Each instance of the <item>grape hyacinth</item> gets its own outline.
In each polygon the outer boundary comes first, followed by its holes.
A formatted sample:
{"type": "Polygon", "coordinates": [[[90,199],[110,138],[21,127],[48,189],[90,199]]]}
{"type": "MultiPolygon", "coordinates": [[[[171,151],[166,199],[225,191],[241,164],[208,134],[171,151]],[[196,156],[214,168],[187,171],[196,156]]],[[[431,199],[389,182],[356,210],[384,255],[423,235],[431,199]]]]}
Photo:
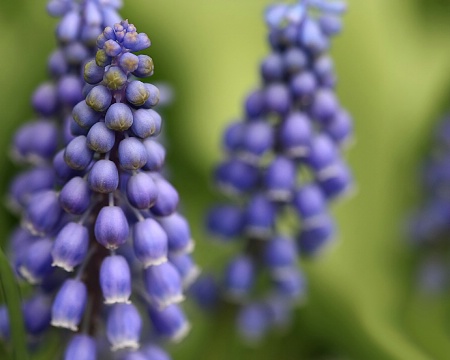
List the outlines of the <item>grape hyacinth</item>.
{"type": "MultiPolygon", "coordinates": [[[[260,71],[262,85],[247,96],[244,103],[243,119],[230,124],[223,135],[223,146],[227,157],[216,167],[214,180],[221,192],[232,197],[231,201],[216,206],[209,211],[207,218],[207,228],[212,237],[225,241],[242,240],[241,252],[230,259],[224,272],[220,290],[225,297],[241,305],[236,326],[245,339],[252,341],[260,339],[272,326],[286,326],[294,305],[304,298],[306,281],[298,265],[298,255],[311,256],[320,253],[336,236],[335,225],[327,204],[352,189],[352,176],[343,158],[341,149],[352,139],[352,121],[348,113],[340,104],[335,92],[336,77],[332,60],[328,54],[332,37],[339,33],[342,26],[341,15],[347,9],[343,1],[302,0],[295,4],[275,4],[266,9],[265,17],[269,30],[270,54],[261,62],[260,71]],[[265,279],[270,285],[261,292],[261,279],[265,279]]],[[[215,282],[210,276],[198,280],[193,289],[202,306],[211,306],[217,299],[215,282]]]]}
{"type": "MultiPolygon", "coordinates": [[[[120,0],[51,0],[48,5],[49,14],[62,17],[56,32],[60,48],[49,58],[49,68],[54,80],[39,87],[32,99],[33,106],[42,119],[26,124],[16,134],[13,147],[14,158],[30,165],[30,169],[18,175],[13,181],[10,192],[10,204],[22,217],[21,226],[14,231],[10,241],[11,262],[18,276],[35,286],[35,294],[22,305],[26,328],[30,334],[39,335],[51,325],[76,332],[67,345],[64,359],[81,359],[112,358],[110,354],[102,356],[106,339],[112,351],[119,351],[121,358],[169,359],[164,350],[153,344],[139,349],[141,341],[182,340],[190,326],[180,305],[184,297],[184,290],[199,272],[189,253],[194,249],[188,222],[178,212],[179,194],[161,173],[164,163],[165,149],[157,140],[162,124],[161,116],[155,111],[160,95],[157,86],[137,80],[153,75],[153,60],[147,55],[134,53],[148,48],[151,42],[145,33],[140,33],[127,20],[121,21],[117,11],[121,4],[120,0]]],[[[9,337],[9,320],[5,307],[0,307],[0,335],[9,337]]]]}
{"type": "Polygon", "coordinates": [[[421,256],[419,260],[420,264],[418,270],[418,282],[420,289],[430,294],[439,293],[449,288],[450,275],[448,238],[450,234],[450,138],[450,118],[448,114],[436,127],[432,148],[421,168],[422,202],[414,212],[408,222],[408,237],[411,243],[420,250],[421,256]]]}

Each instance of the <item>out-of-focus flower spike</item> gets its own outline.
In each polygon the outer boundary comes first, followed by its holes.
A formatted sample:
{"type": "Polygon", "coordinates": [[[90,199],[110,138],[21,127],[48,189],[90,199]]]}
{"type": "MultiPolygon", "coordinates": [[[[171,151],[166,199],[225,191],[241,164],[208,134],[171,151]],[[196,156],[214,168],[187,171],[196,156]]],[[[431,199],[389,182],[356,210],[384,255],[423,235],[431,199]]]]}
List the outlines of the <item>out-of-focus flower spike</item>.
{"type": "Polygon", "coordinates": [[[44,116],[48,117],[54,115],[57,108],[57,94],[55,85],[51,83],[43,83],[37,88],[33,94],[31,99],[34,110],[44,116]]]}
{"type": "Polygon", "coordinates": [[[97,346],[95,340],[91,337],[87,335],[83,334],[77,334],[72,337],[67,346],[64,355],[64,360],[81,360],[79,359],[88,360],[97,360],[97,346]]]}
{"type": "Polygon", "coordinates": [[[231,260],[228,265],[225,273],[224,286],[227,296],[231,299],[239,301],[247,297],[249,294],[254,283],[255,277],[255,267],[251,258],[247,256],[238,256],[231,260]]]}
{"type": "MultiPolygon", "coordinates": [[[[222,143],[227,157],[215,168],[214,179],[220,191],[227,195],[236,195],[232,203],[212,207],[207,216],[206,226],[211,235],[226,240],[244,241],[240,252],[232,258],[225,270],[223,289],[217,288],[211,278],[201,277],[191,290],[202,307],[213,307],[220,294],[239,300],[246,300],[245,308],[242,304],[237,326],[245,339],[260,339],[270,327],[287,324],[294,307],[305,295],[305,281],[297,266],[299,255],[310,256],[317,255],[336,235],[335,224],[328,211],[330,201],[352,190],[353,180],[349,168],[342,158],[342,148],[351,139],[353,128],[351,117],[340,104],[335,92],[337,78],[333,61],[327,53],[333,36],[341,31],[342,23],[340,16],[347,6],[343,1],[311,0],[300,0],[294,4],[275,4],[268,7],[264,16],[269,29],[268,40],[271,52],[261,63],[259,70],[261,85],[247,96],[244,102],[242,120],[230,124],[225,130],[222,143]],[[267,293],[263,294],[262,286],[252,285],[269,279],[267,293]],[[268,269],[268,277],[260,274],[268,269]]],[[[441,228],[445,218],[443,206],[432,214],[441,214],[436,222],[430,214],[421,223],[421,235],[441,228]]],[[[431,181],[438,181],[436,175],[431,181]]]]}
{"type": "Polygon", "coordinates": [[[24,225],[34,234],[45,234],[51,232],[57,224],[61,215],[61,209],[58,201],[58,197],[57,193],[51,190],[44,190],[34,194],[31,196],[27,205],[25,217],[24,221],[25,221],[24,225]]]}
{"type": "Polygon", "coordinates": [[[25,326],[27,332],[33,335],[39,335],[44,331],[50,326],[51,312],[51,303],[50,299],[47,295],[41,294],[37,294],[23,303],[22,310],[24,318],[25,326]]]}
{"type": "Polygon", "coordinates": [[[73,222],[69,222],[60,230],[54,241],[51,253],[53,260],[52,266],[57,266],[69,272],[73,271],[74,267],[82,263],[87,254],[89,243],[89,238],[88,229],[84,226],[78,223],[73,222]]]}
{"type": "Polygon", "coordinates": [[[265,19],[267,24],[271,27],[276,28],[280,26],[284,20],[289,8],[289,5],[285,4],[275,4],[277,5],[272,5],[267,8],[265,12],[265,19]]]}
{"type": "Polygon", "coordinates": [[[269,314],[265,306],[259,303],[251,303],[242,307],[238,315],[237,322],[238,331],[243,337],[247,342],[254,343],[260,341],[265,334],[268,329],[269,325],[269,314]]]}
{"type": "Polygon", "coordinates": [[[71,1],[65,0],[52,0],[48,2],[47,7],[47,12],[52,16],[56,17],[60,17],[70,10],[71,6],[71,1]]]}
{"type": "Polygon", "coordinates": [[[149,314],[154,328],[157,334],[174,342],[178,342],[182,340],[188,333],[191,327],[184,314],[180,307],[176,303],[168,306],[162,310],[149,306],[149,314]]]}
{"type": "Polygon", "coordinates": [[[81,25],[81,19],[80,15],[77,11],[73,10],[74,11],[67,12],[63,17],[57,28],[56,34],[59,41],[66,43],[72,42],[76,40],[79,34],[80,29],[81,25]]]}
{"type": "Polygon", "coordinates": [[[156,345],[145,345],[141,350],[141,351],[147,358],[145,359],[160,360],[171,360],[170,356],[160,347],[156,345]]]}
{"type": "Polygon", "coordinates": [[[343,14],[347,9],[347,4],[345,1],[335,0],[337,1],[321,0],[308,0],[308,4],[311,6],[316,8],[324,12],[334,13],[339,14],[343,14]]]}
{"type": "Polygon", "coordinates": [[[227,241],[237,238],[242,233],[244,225],[244,219],[242,210],[238,207],[233,205],[218,205],[208,211],[206,225],[207,229],[216,239],[227,241]]]}
{"type": "Polygon", "coordinates": [[[200,269],[194,262],[191,256],[187,254],[183,254],[179,255],[170,255],[169,258],[170,262],[175,266],[181,277],[183,286],[186,289],[190,287],[190,285],[194,283],[200,274],[200,269]]]}
{"type": "Polygon", "coordinates": [[[8,205],[15,211],[19,212],[26,206],[34,194],[44,190],[49,190],[53,188],[55,178],[55,174],[52,168],[48,166],[38,166],[23,172],[14,179],[10,186],[8,200],[8,205]]]}
{"type": "Polygon", "coordinates": [[[10,333],[10,326],[9,315],[7,307],[5,305],[1,305],[0,308],[0,339],[5,340],[9,339],[10,333]]]}

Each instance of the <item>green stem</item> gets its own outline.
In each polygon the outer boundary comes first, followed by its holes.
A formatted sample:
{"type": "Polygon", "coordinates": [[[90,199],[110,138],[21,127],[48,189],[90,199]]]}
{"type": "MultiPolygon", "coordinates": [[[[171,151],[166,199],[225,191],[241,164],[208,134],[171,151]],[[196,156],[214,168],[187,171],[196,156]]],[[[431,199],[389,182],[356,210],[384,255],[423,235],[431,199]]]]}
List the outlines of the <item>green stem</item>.
{"type": "Polygon", "coordinates": [[[21,309],[21,296],[15,277],[8,260],[1,248],[0,250],[0,283],[8,310],[9,316],[11,340],[13,356],[13,359],[18,360],[27,360],[29,357],[27,352],[26,337],[23,317],[21,309]]]}

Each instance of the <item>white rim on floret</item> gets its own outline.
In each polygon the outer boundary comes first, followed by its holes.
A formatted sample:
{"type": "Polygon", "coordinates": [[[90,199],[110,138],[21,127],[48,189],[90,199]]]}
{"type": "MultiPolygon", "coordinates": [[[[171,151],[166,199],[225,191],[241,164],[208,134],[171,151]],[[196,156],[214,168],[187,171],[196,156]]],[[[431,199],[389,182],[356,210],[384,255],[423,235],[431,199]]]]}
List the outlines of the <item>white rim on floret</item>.
{"type": "Polygon", "coordinates": [[[168,261],[168,260],[167,256],[161,256],[161,257],[153,259],[150,259],[144,262],[143,263],[144,268],[147,268],[151,266],[155,266],[160,265],[168,261]]]}
{"type": "Polygon", "coordinates": [[[68,264],[62,260],[54,259],[52,265],[50,266],[54,267],[58,267],[63,269],[68,272],[73,272],[74,268],[74,267],[68,264]]]}
{"type": "Polygon", "coordinates": [[[72,331],[78,331],[78,328],[77,324],[72,321],[68,319],[52,319],[51,321],[51,325],[55,327],[64,328],[68,329],[72,331]]]}
{"type": "Polygon", "coordinates": [[[131,302],[129,299],[129,295],[118,295],[114,296],[110,296],[104,299],[104,304],[109,305],[118,303],[131,304],[131,302]]]}
{"type": "Polygon", "coordinates": [[[189,254],[193,252],[195,248],[195,243],[193,239],[189,239],[188,243],[182,248],[174,251],[170,251],[171,254],[176,256],[179,255],[189,254]]]}
{"type": "Polygon", "coordinates": [[[191,329],[191,324],[188,322],[186,322],[179,330],[175,332],[173,336],[170,337],[170,340],[175,343],[177,343],[184,339],[191,329]]]}
{"type": "Polygon", "coordinates": [[[326,215],[319,214],[319,215],[314,216],[303,219],[302,226],[303,229],[308,230],[314,229],[319,227],[326,223],[328,218],[326,215]]]}
{"type": "Polygon", "coordinates": [[[132,349],[134,350],[139,348],[139,342],[140,341],[131,339],[124,338],[122,339],[117,339],[116,341],[112,342],[111,349],[111,351],[115,351],[123,349],[132,349]]]}
{"type": "Polygon", "coordinates": [[[183,286],[185,289],[189,287],[194,283],[199,276],[201,272],[201,269],[196,265],[194,265],[182,280],[183,286]]]}
{"type": "Polygon", "coordinates": [[[149,296],[149,300],[154,306],[160,310],[164,310],[167,307],[171,305],[180,303],[184,301],[185,297],[182,293],[170,296],[169,296],[162,300],[156,300],[149,296]]]}
{"type": "Polygon", "coordinates": [[[18,271],[22,277],[24,277],[27,281],[29,283],[33,285],[40,283],[41,279],[36,277],[24,266],[20,266],[18,269],[18,271]]]}
{"type": "Polygon", "coordinates": [[[275,190],[268,190],[267,192],[267,196],[272,200],[282,202],[287,202],[291,200],[292,198],[292,192],[288,190],[284,190],[276,189],[278,190],[273,189],[275,190]]]}
{"type": "Polygon", "coordinates": [[[295,158],[302,157],[306,157],[309,153],[309,148],[305,146],[296,146],[298,147],[293,147],[288,149],[286,152],[289,157],[293,157],[295,158]]]}

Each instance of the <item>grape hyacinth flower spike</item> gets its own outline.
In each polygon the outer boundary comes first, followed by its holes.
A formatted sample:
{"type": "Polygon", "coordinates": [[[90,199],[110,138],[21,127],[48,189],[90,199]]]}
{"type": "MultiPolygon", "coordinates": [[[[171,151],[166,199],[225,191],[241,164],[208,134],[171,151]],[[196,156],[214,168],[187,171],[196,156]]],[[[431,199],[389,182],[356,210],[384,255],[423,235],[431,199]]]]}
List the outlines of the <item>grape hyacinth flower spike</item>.
{"type": "MultiPolygon", "coordinates": [[[[207,217],[207,228],[212,237],[227,241],[243,240],[242,251],[228,262],[219,291],[226,297],[242,305],[236,325],[247,340],[259,340],[271,326],[285,326],[294,305],[304,298],[306,281],[298,266],[299,255],[310,256],[320,253],[336,235],[334,220],[329,211],[329,203],[352,189],[352,175],[342,156],[342,148],[352,137],[352,122],[348,113],[340,104],[335,92],[336,77],[332,60],[328,54],[332,38],[341,31],[341,15],[347,9],[343,1],[305,0],[292,5],[274,4],[267,9],[265,16],[268,27],[271,52],[262,62],[260,68],[261,86],[245,98],[243,119],[230,124],[223,135],[223,146],[227,157],[217,166],[214,175],[215,183],[222,192],[231,197],[230,202],[213,206],[207,217]],[[255,288],[261,275],[270,281],[263,295],[255,288]]],[[[216,287],[209,276],[198,280],[193,289],[200,303],[209,305],[218,296],[213,294],[216,287]]]]}
{"type": "Polygon", "coordinates": [[[450,184],[450,118],[447,114],[435,128],[435,133],[433,137],[433,145],[422,166],[420,175],[422,195],[422,200],[409,219],[407,229],[408,239],[420,253],[417,282],[420,290],[428,294],[441,294],[449,289],[449,265],[448,256],[449,252],[448,243],[448,237],[450,233],[450,200],[449,196],[450,184]]]}
{"type": "MultiPolygon", "coordinates": [[[[16,196],[42,174],[45,178],[25,198],[15,197],[21,209],[23,228],[16,231],[11,240],[12,259],[19,275],[37,286],[37,291],[42,300],[27,303],[27,307],[47,306],[40,324],[35,314],[28,310],[30,327],[41,331],[50,325],[74,331],[82,330],[83,334],[74,335],[66,348],[65,359],[96,358],[106,337],[112,350],[129,351],[135,355],[145,329],[147,341],[161,337],[177,341],[184,337],[189,329],[189,324],[179,304],[184,298],[182,287],[191,281],[198,269],[189,254],[194,247],[187,222],[177,211],[179,194],[160,172],[164,162],[164,148],[155,140],[161,130],[162,118],[153,108],[158,104],[159,92],[156,86],[141,82],[139,78],[152,76],[154,68],[152,59],[147,55],[132,53],[147,49],[151,43],[146,33],[138,33],[134,25],[125,20],[108,27],[96,39],[97,50],[93,60],[83,61],[84,88],[75,102],[62,110],[61,132],[52,132],[56,139],[62,137],[65,147],[57,152],[57,144],[43,151],[52,165],[32,170],[33,175],[14,181],[12,196],[16,196]],[[149,312],[144,315],[139,312],[136,302],[142,302],[149,312]],[[98,326],[104,317],[106,326],[98,326]]],[[[57,32],[60,42],[66,44],[88,31],[80,25],[85,21],[98,21],[91,10],[98,9],[100,18],[117,20],[112,11],[120,2],[88,0],[80,2],[54,1],[49,3],[50,13],[64,16],[57,32]]],[[[19,131],[15,146],[20,149],[28,143],[32,130],[19,131]]],[[[50,62],[62,72],[61,56],[54,56],[50,62]]],[[[154,352],[167,357],[162,349],[152,345],[149,354],[154,352]]],[[[79,55],[79,49],[72,49],[70,55],[79,55]]],[[[46,105],[45,96],[40,96],[41,101],[46,105]]]]}
{"type": "MultiPolygon", "coordinates": [[[[68,206],[68,212],[79,215],[85,211],[90,193],[79,178],[74,178],[62,197],[69,201],[65,204],[60,201],[61,197],[52,190],[75,173],[62,160],[58,152],[73,136],[70,131],[72,107],[83,98],[83,80],[80,76],[84,62],[96,53],[96,39],[104,27],[120,20],[117,10],[121,7],[121,1],[71,0],[51,0],[46,7],[50,15],[61,18],[54,33],[59,46],[48,58],[48,71],[50,78],[36,88],[31,98],[31,104],[37,119],[30,121],[20,127],[13,138],[11,153],[14,162],[26,166],[12,181],[8,196],[8,205],[12,211],[22,216],[22,226],[14,230],[9,242],[9,254],[11,263],[19,277],[35,285],[35,292],[21,304],[27,333],[31,335],[29,339],[31,343],[38,341],[51,322],[51,307],[55,291],[63,282],[64,276],[61,272],[55,271],[52,265],[60,266],[66,270],[71,270],[80,263],[87,250],[87,234],[83,226],[74,222],[64,225],[62,207],[68,206]],[[57,234],[50,230],[55,226],[61,231],[57,234]],[[67,252],[72,254],[70,260],[67,259],[67,252]]],[[[2,337],[9,337],[9,318],[5,317],[2,323],[2,337]]],[[[7,308],[1,306],[2,314],[7,308]]],[[[54,319],[58,322],[62,319],[54,319]]]]}

